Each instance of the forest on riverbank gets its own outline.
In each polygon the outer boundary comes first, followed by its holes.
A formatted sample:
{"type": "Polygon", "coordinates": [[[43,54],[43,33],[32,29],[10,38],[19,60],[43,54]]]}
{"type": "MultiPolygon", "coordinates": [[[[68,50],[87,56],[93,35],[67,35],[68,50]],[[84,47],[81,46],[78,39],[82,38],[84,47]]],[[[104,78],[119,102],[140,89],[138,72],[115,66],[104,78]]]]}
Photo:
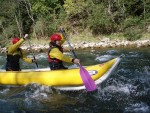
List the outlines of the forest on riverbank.
{"type": "Polygon", "coordinates": [[[1,4],[0,9],[0,46],[5,46],[12,37],[23,37],[26,33],[30,34],[30,38],[33,40],[48,40],[50,35],[58,31],[59,27],[64,27],[72,39],[70,40],[76,41],[78,38],[78,41],[83,40],[81,41],[88,40],[92,40],[92,41],[105,37],[121,39],[121,38],[125,39],[129,41],[134,41],[142,38],[143,37],[149,39],[150,35],[150,0],[0,0],[1,4]]]}

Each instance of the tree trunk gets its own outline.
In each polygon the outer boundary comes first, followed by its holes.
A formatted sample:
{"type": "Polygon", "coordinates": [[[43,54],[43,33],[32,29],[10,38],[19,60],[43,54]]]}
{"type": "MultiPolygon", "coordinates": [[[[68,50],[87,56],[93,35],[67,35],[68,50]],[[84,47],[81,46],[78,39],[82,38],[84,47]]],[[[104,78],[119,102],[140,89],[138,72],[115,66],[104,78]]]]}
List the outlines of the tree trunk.
{"type": "Polygon", "coordinates": [[[17,25],[20,36],[21,38],[22,36],[22,31],[18,20],[16,15],[15,13],[15,18],[17,25]]]}
{"type": "Polygon", "coordinates": [[[146,3],[145,5],[145,0],[143,0],[144,12],[144,32],[146,32],[146,16],[145,18],[146,11],[145,7],[146,3]]]}
{"type": "Polygon", "coordinates": [[[33,14],[31,12],[31,2],[30,4],[29,0],[28,0],[28,4],[26,1],[27,0],[24,0],[25,4],[26,4],[26,8],[28,15],[32,21],[33,23],[33,36],[38,39],[37,35],[36,34],[34,26],[35,28],[35,22],[33,16],[33,14]]]}

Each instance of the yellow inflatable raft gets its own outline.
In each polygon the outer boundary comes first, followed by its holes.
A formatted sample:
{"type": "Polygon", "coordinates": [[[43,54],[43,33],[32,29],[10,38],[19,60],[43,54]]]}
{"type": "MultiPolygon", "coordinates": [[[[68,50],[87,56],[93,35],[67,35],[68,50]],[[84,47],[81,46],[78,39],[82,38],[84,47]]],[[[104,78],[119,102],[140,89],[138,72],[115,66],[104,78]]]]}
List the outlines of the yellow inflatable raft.
{"type": "MultiPolygon", "coordinates": [[[[51,71],[48,69],[40,69],[32,70],[14,71],[0,71],[0,84],[3,85],[25,85],[31,83],[37,83],[39,84],[51,86],[57,89],[62,90],[78,90],[85,89],[85,87],[83,84],[80,74],[80,69],[78,68],[74,68],[76,69],[58,70],[51,71]]],[[[119,57],[115,58],[102,64],[99,64],[85,67],[85,68],[89,73],[96,84],[99,84],[108,78],[112,72],[119,63],[121,59],[122,58],[119,57]]]]}

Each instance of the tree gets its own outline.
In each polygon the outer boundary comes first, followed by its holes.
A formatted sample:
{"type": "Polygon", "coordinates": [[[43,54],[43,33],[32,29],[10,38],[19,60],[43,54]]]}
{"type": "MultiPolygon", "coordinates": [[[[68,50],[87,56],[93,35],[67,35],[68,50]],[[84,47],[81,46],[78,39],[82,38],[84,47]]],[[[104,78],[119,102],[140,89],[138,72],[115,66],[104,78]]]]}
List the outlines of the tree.
{"type": "Polygon", "coordinates": [[[60,13],[62,13],[62,10],[63,0],[37,0],[39,1],[35,0],[30,0],[30,2],[32,6],[32,7],[31,11],[36,20],[34,28],[36,33],[38,33],[39,37],[40,35],[44,36],[42,35],[48,36],[53,33],[53,32],[57,30],[58,26],[61,22],[63,20],[60,20],[60,13]],[[40,27],[41,29],[38,28],[40,27]]]}
{"type": "Polygon", "coordinates": [[[8,38],[12,36],[17,35],[17,31],[16,27],[17,29],[16,21],[14,17],[15,13],[16,3],[14,1],[4,0],[5,1],[1,0],[1,4],[0,11],[1,9],[0,16],[0,21],[2,30],[2,34],[7,38],[8,38]],[[15,30],[10,30],[13,28],[15,30]]]}
{"type": "Polygon", "coordinates": [[[83,29],[84,29],[86,25],[85,22],[86,18],[87,20],[88,14],[88,8],[87,10],[88,5],[86,0],[65,0],[64,8],[67,15],[67,19],[69,23],[68,22],[69,28],[71,27],[75,27],[73,28],[77,27],[83,29]]]}

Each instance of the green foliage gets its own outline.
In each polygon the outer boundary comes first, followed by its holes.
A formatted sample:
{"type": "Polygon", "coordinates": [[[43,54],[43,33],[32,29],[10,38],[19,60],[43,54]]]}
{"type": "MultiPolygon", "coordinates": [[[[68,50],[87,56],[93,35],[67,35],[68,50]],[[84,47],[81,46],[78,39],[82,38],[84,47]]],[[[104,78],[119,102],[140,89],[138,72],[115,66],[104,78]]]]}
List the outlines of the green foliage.
{"type": "Polygon", "coordinates": [[[60,16],[61,15],[63,15],[62,6],[62,2],[59,0],[40,0],[38,1],[31,1],[32,5],[32,12],[35,16],[37,18],[36,21],[34,28],[35,28],[37,35],[42,36],[46,36],[46,37],[48,36],[57,30],[57,29],[63,20],[60,16]]]}
{"type": "Polygon", "coordinates": [[[83,0],[65,0],[64,4],[65,2],[64,6],[63,4],[66,13],[67,27],[69,30],[75,32],[73,31],[79,32],[83,31],[86,26],[86,21],[88,17],[88,6],[87,1],[83,0]]]}
{"type": "Polygon", "coordinates": [[[7,45],[8,41],[1,33],[0,36],[0,48],[3,47],[5,47],[7,45]]]}
{"type": "Polygon", "coordinates": [[[42,36],[42,37],[46,36],[47,37],[51,35],[52,33],[56,31],[57,27],[57,23],[56,23],[52,21],[48,21],[48,20],[44,18],[40,18],[36,23],[34,27],[35,29],[35,31],[38,36],[42,36]]]}
{"type": "Polygon", "coordinates": [[[124,3],[126,7],[126,14],[133,16],[139,16],[143,14],[144,4],[142,3],[145,3],[141,0],[125,0],[124,2],[126,3],[124,3]]]}
{"type": "Polygon", "coordinates": [[[8,0],[3,0],[5,1],[1,0],[0,9],[1,10],[0,13],[0,25],[1,23],[0,27],[2,28],[2,31],[0,31],[1,35],[3,32],[8,32],[4,29],[7,28],[9,27],[9,29],[11,25],[11,27],[14,26],[15,19],[13,18],[15,13],[15,11],[16,3],[8,0]],[[3,31],[4,30],[6,31],[3,31]]]}
{"type": "Polygon", "coordinates": [[[5,29],[5,35],[6,33],[9,38],[14,37],[18,37],[19,35],[17,30],[17,26],[11,25],[6,28],[5,29]]]}
{"type": "Polygon", "coordinates": [[[87,5],[85,1],[86,0],[65,0],[65,2],[64,7],[66,12],[70,17],[70,18],[75,15],[81,14],[86,7],[87,7],[87,5]]]}
{"type": "Polygon", "coordinates": [[[129,17],[125,19],[124,24],[124,29],[134,26],[140,25],[141,23],[141,19],[138,17],[129,17]]]}
{"type": "Polygon", "coordinates": [[[52,14],[60,13],[59,12],[60,10],[62,6],[61,7],[61,2],[58,0],[40,0],[36,1],[38,0],[33,0],[32,2],[31,0],[32,6],[32,12],[38,17],[42,17],[46,16],[46,17],[52,14]]]}
{"type": "Polygon", "coordinates": [[[114,28],[114,26],[112,22],[110,17],[105,12],[106,9],[103,4],[99,4],[97,5],[93,5],[95,6],[91,7],[91,12],[92,12],[88,19],[88,26],[91,28],[94,35],[105,34],[111,34],[109,33],[113,32],[114,28]]]}
{"type": "Polygon", "coordinates": [[[137,28],[133,27],[129,28],[127,28],[124,33],[124,37],[128,40],[130,41],[134,41],[140,39],[142,37],[141,32],[141,30],[137,28]]]}
{"type": "Polygon", "coordinates": [[[49,37],[52,33],[57,32],[58,28],[61,26],[65,27],[69,31],[73,34],[77,33],[81,34],[87,30],[95,36],[104,35],[111,35],[112,33],[116,33],[120,32],[126,36],[128,40],[135,40],[140,38],[140,33],[144,31],[145,32],[145,28],[147,28],[150,21],[150,1],[148,0],[104,0],[59,0],[0,0],[1,4],[0,5],[0,32],[2,36],[8,38],[19,35],[20,36],[26,33],[35,34],[38,38],[43,37],[49,37]],[[139,28],[137,29],[134,28],[139,28]]]}

